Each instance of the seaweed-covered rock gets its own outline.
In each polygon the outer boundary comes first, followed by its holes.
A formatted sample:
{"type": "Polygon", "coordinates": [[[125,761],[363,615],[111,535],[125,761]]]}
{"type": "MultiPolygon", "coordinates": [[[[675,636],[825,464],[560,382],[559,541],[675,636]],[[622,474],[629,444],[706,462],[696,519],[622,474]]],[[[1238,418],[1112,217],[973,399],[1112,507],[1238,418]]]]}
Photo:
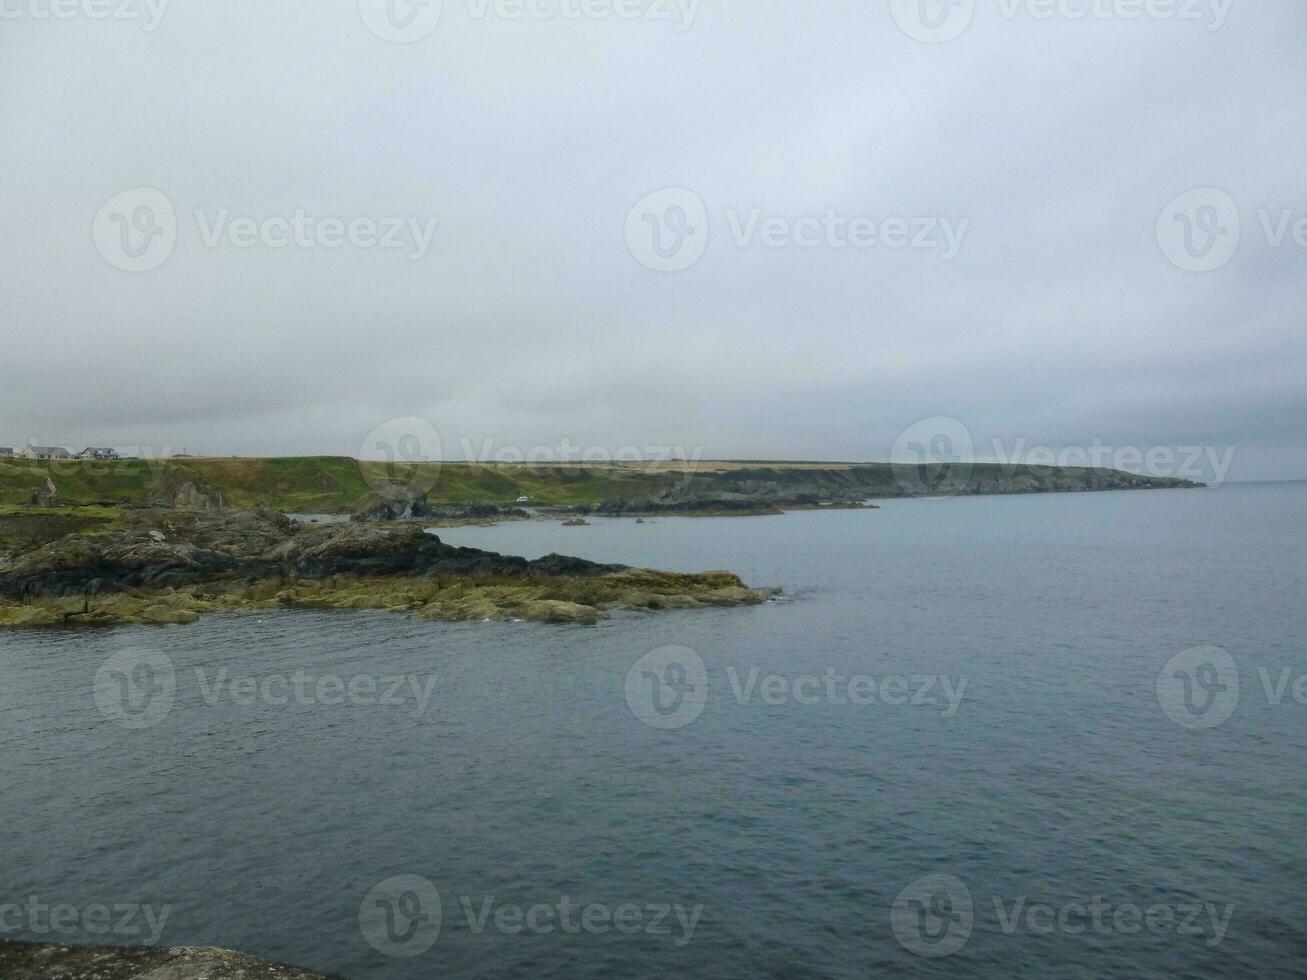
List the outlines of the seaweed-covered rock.
{"type": "Polygon", "coordinates": [[[150,947],[96,947],[0,940],[0,975],[7,980],[133,980],[333,980],[331,975],[313,972],[224,949],[189,947],[158,948],[150,947]]]}
{"type": "Polygon", "coordinates": [[[79,526],[58,538],[14,536],[18,552],[0,556],[0,626],[151,624],[187,624],[205,612],[225,609],[304,608],[361,608],[412,612],[430,619],[532,619],[549,622],[594,623],[612,609],[652,609],[752,603],[766,598],[728,573],[679,574],[647,571],[555,554],[534,560],[448,545],[419,526],[354,523],[302,525],[271,512],[226,510],[193,512],[128,510],[116,521],[79,526]]]}

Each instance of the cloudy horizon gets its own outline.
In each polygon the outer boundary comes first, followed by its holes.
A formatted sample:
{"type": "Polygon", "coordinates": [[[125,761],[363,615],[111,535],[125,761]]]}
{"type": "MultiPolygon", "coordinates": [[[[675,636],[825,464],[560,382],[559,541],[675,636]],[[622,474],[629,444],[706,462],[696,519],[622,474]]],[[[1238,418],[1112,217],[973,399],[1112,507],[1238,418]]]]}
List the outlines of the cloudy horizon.
{"type": "Polygon", "coordinates": [[[6,337],[0,444],[107,445],[217,455],[361,455],[410,417],[428,420],[443,458],[548,458],[546,451],[641,451],[707,459],[884,460],[938,432],[985,461],[1030,451],[1210,450],[1234,480],[1307,478],[1307,369],[1301,310],[1307,276],[1307,139],[1304,124],[1306,9],[1294,0],[957,0],[729,9],[706,0],[444,0],[271,5],[235,0],[216,9],[174,0],[0,0],[0,112],[11,138],[0,164],[6,337]]]}

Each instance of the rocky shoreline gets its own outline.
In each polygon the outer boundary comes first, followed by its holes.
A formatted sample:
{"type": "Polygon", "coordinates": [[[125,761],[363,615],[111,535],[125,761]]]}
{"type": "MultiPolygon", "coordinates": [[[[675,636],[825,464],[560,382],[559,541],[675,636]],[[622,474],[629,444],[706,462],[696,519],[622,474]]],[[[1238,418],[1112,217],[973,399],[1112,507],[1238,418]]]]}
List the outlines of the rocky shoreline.
{"type": "Polygon", "coordinates": [[[193,947],[98,947],[0,940],[0,976],[7,980],[339,980],[332,975],[310,971],[225,949],[193,947]]]}
{"type": "MultiPolygon", "coordinates": [[[[299,524],[275,512],[235,510],[193,511],[140,509],[108,517],[26,516],[20,534],[0,534],[0,626],[91,626],[133,623],[186,624],[209,612],[276,609],[368,609],[403,612],[431,620],[517,620],[593,624],[615,610],[652,610],[761,603],[773,593],[749,588],[731,572],[673,573],[639,569],[553,554],[534,560],[448,545],[418,525],[361,523],[299,524]],[[61,520],[55,529],[44,535],[38,522],[61,520]]],[[[0,531],[17,517],[0,517],[0,531]]]]}

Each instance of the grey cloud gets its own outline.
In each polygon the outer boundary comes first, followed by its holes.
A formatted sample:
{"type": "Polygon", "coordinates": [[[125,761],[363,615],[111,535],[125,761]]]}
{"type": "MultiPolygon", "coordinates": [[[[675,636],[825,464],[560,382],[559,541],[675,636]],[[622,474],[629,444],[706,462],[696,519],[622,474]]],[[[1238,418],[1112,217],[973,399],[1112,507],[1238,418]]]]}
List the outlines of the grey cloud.
{"type": "Polygon", "coordinates": [[[1257,208],[1307,210],[1307,159],[1303,152],[1306,10],[1295,0],[1235,4],[1220,31],[1172,21],[1008,21],[983,0],[971,29],[949,44],[919,44],[897,29],[886,5],[703,4],[688,31],[657,22],[476,19],[451,0],[433,34],[411,45],[388,44],[367,32],[354,2],[278,4],[233,0],[218,7],[170,3],[157,29],[92,19],[0,21],[0,118],[9,137],[0,165],[1,444],[26,439],[181,447],[225,453],[353,453],[370,428],[393,416],[430,416],[448,451],[492,437],[500,445],[683,445],[717,457],[885,458],[898,432],[922,417],[959,417],[982,445],[1021,437],[1055,445],[1174,445],[1206,440],[1241,447],[1233,477],[1307,477],[1307,368],[1301,311],[1307,249],[1262,241],[1257,208]],[[225,209],[234,215],[437,218],[431,249],[419,262],[388,249],[205,246],[194,215],[225,209]],[[793,219],[813,215],[971,219],[954,260],[914,249],[736,248],[727,210],[793,219]],[[1244,241],[1229,265],[1210,273],[1185,272],[1166,260],[1153,229],[1163,206],[1183,191],[1220,186],[1239,202],[1244,241]],[[652,273],[632,257],[623,234],[628,209],[661,187],[689,187],[708,205],[710,241],[701,261],[678,273],[652,273]],[[177,210],[178,242],[167,262],[145,273],[121,272],[98,254],[90,229],[99,208],[116,193],[141,185],[164,190],[177,210]]]}

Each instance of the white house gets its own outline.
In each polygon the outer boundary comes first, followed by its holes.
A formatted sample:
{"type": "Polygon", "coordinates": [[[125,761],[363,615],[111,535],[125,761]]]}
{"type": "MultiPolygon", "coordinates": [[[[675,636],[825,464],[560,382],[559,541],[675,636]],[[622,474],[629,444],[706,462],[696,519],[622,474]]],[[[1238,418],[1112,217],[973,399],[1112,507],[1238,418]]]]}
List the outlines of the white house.
{"type": "Polygon", "coordinates": [[[71,458],[71,453],[66,448],[60,447],[37,446],[29,445],[20,454],[21,458],[44,460],[62,460],[71,458]]]}
{"type": "Polygon", "coordinates": [[[111,460],[118,459],[119,455],[113,448],[107,447],[88,447],[76,454],[72,458],[79,459],[104,460],[111,460]]]}

